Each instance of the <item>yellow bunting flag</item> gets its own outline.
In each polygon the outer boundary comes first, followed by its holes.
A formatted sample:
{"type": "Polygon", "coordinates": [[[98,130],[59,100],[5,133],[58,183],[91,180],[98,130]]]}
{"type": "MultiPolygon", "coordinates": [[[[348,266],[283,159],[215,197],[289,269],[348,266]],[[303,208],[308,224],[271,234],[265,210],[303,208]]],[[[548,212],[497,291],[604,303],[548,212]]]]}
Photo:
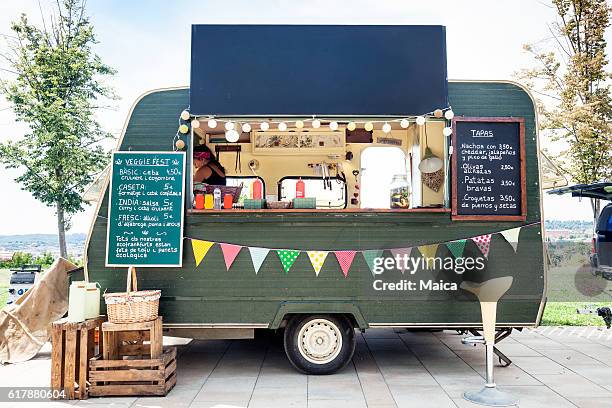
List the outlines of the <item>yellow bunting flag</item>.
{"type": "Polygon", "coordinates": [[[196,266],[198,266],[206,255],[209,250],[214,244],[214,242],[199,240],[191,239],[192,245],[196,266]]]}
{"type": "Polygon", "coordinates": [[[318,276],[328,254],[328,251],[307,251],[307,254],[310,260],[315,272],[316,276],[318,276]]]}
{"type": "Polygon", "coordinates": [[[418,249],[423,256],[427,265],[427,269],[431,268],[439,245],[437,244],[433,244],[429,245],[419,246],[418,249]]]}

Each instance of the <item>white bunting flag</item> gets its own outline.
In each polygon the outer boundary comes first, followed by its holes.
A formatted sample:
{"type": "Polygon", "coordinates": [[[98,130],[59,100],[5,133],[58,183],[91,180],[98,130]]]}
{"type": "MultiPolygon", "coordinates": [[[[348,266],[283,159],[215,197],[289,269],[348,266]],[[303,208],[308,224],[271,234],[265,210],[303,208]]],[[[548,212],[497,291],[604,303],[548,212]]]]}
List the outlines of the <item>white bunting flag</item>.
{"type": "Polygon", "coordinates": [[[519,238],[520,232],[522,227],[517,227],[512,229],[506,230],[500,232],[501,234],[512,247],[515,253],[516,253],[518,245],[519,238]]]}
{"type": "Polygon", "coordinates": [[[270,250],[270,249],[266,248],[256,247],[248,247],[251,257],[255,272],[257,274],[261,267],[266,257],[270,250]]]}

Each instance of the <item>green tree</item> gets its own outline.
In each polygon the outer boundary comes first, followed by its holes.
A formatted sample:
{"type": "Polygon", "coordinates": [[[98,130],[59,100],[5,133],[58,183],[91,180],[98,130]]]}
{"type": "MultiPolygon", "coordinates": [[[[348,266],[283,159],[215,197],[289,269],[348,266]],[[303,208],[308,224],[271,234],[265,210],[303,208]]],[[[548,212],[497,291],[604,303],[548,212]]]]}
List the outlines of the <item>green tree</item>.
{"type": "Polygon", "coordinates": [[[7,52],[1,55],[9,65],[9,69],[2,69],[13,76],[0,80],[0,90],[9,102],[18,120],[27,124],[29,130],[23,138],[0,144],[0,160],[6,167],[23,170],[15,180],[27,191],[44,204],[55,209],[59,236],[60,256],[67,257],[65,233],[70,227],[70,217],[82,209],[82,194],[84,189],[107,164],[108,154],[99,143],[112,136],[102,129],[94,115],[102,106],[103,101],[115,98],[113,92],[101,82],[101,78],[116,73],[113,69],[102,62],[92,49],[96,41],[92,25],[85,13],[84,0],[57,0],[49,24],[43,18],[42,27],[31,24],[24,13],[11,27],[13,35],[9,41],[7,52]]]}
{"type": "MultiPolygon", "coordinates": [[[[541,129],[549,132],[552,140],[563,142],[567,148],[555,160],[557,165],[565,171],[578,183],[590,183],[610,179],[612,175],[612,101],[610,85],[611,74],[606,70],[607,62],[605,33],[610,24],[611,7],[604,0],[551,0],[558,17],[557,21],[548,26],[552,37],[546,41],[525,45],[525,50],[533,56],[536,64],[534,68],[523,70],[516,76],[537,95],[541,129]]],[[[591,199],[594,218],[598,216],[600,209],[600,200],[591,199]]]]}

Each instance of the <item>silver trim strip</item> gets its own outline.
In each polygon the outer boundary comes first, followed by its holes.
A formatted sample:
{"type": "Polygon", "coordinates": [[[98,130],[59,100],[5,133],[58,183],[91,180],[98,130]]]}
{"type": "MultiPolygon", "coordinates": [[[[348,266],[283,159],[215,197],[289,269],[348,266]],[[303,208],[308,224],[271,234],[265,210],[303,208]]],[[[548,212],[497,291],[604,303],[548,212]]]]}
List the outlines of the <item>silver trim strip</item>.
{"type": "Polygon", "coordinates": [[[269,324],[243,323],[213,323],[209,324],[203,323],[164,323],[163,326],[165,328],[170,328],[177,329],[175,328],[196,329],[204,328],[227,329],[264,328],[268,328],[269,324]]]}

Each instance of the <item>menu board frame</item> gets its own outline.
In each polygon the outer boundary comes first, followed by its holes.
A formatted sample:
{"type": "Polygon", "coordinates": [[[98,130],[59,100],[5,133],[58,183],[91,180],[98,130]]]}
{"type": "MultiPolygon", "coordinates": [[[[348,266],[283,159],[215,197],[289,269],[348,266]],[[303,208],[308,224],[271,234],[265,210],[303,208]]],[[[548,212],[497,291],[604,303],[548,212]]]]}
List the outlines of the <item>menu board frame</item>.
{"type": "Polygon", "coordinates": [[[452,206],[451,216],[452,220],[479,221],[525,221],[527,214],[526,173],[526,164],[525,159],[526,155],[525,148],[525,119],[521,117],[454,117],[452,123],[452,142],[453,150],[451,166],[452,176],[451,184],[452,194],[452,198],[451,202],[452,206]],[[461,214],[458,210],[458,186],[457,168],[458,156],[457,133],[457,122],[496,123],[519,123],[519,139],[521,198],[521,215],[476,215],[472,214],[468,215],[461,214]]]}
{"type": "Polygon", "coordinates": [[[184,243],[185,209],[185,181],[186,161],[187,157],[185,152],[169,151],[117,151],[112,153],[111,158],[111,170],[109,173],[109,196],[107,217],[107,228],[106,241],[105,264],[106,267],[127,267],[131,266],[144,267],[182,267],[184,243]],[[113,263],[109,263],[109,241],[111,226],[111,222],[112,218],[111,213],[113,206],[113,176],[115,169],[115,154],[133,154],[152,155],[161,154],[165,155],[170,154],[182,155],[182,166],[181,201],[180,205],[181,209],[180,230],[179,248],[178,263],[149,264],[133,263],[117,264],[113,263]]]}

